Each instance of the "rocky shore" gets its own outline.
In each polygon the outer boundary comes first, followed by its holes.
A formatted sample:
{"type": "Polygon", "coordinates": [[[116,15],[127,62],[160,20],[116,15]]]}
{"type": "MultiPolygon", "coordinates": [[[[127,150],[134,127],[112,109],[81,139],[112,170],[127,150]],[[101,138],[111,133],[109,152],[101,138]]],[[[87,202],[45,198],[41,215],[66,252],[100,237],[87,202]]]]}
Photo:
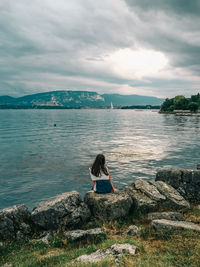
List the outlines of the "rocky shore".
{"type": "Polygon", "coordinates": [[[172,114],[182,116],[200,116],[200,111],[194,112],[193,112],[189,110],[182,110],[166,111],[161,111],[160,109],[159,113],[162,114],[172,114]]]}
{"type": "Polygon", "coordinates": [[[166,260],[166,249],[171,256],[170,261],[173,267],[177,259],[183,263],[187,262],[188,266],[199,263],[198,259],[200,247],[196,245],[200,236],[200,198],[199,194],[200,184],[200,170],[161,170],[156,175],[155,181],[137,180],[119,192],[104,195],[92,193],[87,193],[82,201],[79,193],[75,191],[64,193],[48,199],[40,203],[30,212],[26,206],[22,204],[0,210],[0,266],[74,266],[133,266],[133,262],[142,262],[138,266],[169,266],[166,260]],[[188,256],[188,245],[190,252],[188,256]],[[183,246],[187,242],[187,247],[183,246]],[[179,257],[182,252],[183,256],[179,257]]]}
{"type": "MultiPolygon", "coordinates": [[[[15,239],[21,239],[35,235],[40,235],[45,232],[57,230],[64,232],[76,229],[80,229],[86,222],[96,220],[94,219],[110,221],[122,218],[127,218],[136,214],[147,214],[151,212],[162,211],[183,211],[190,208],[190,203],[200,204],[200,170],[161,170],[156,175],[155,181],[137,180],[133,183],[117,193],[105,194],[104,195],[92,193],[87,193],[83,200],[78,192],[74,191],[61,194],[40,203],[30,212],[24,204],[6,208],[0,211],[0,241],[15,239]]],[[[157,230],[159,223],[168,227],[169,223],[164,221],[158,223],[159,219],[153,224],[153,228],[157,230]]],[[[170,219],[167,217],[160,219],[170,219]]]]}

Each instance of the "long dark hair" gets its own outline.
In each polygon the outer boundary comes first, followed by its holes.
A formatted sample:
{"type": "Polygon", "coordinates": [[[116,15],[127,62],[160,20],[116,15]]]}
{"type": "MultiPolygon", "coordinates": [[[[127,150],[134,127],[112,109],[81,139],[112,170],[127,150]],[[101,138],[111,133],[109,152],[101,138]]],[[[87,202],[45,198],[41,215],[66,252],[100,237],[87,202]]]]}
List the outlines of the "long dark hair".
{"type": "Polygon", "coordinates": [[[105,165],[105,156],[102,154],[98,154],[96,157],[96,158],[91,168],[91,173],[97,177],[100,176],[101,172],[101,171],[106,175],[108,175],[108,173],[107,169],[105,165]]]}

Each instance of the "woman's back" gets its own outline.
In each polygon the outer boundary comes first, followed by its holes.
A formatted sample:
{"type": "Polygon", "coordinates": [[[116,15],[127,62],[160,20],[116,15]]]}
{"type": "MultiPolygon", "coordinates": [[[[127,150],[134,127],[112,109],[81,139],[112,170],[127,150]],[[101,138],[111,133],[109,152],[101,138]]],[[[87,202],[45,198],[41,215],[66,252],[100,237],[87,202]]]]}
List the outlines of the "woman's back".
{"type": "Polygon", "coordinates": [[[105,156],[102,154],[98,154],[90,170],[90,175],[92,180],[93,186],[93,190],[89,192],[104,193],[109,193],[117,191],[114,187],[111,179],[109,170],[106,166],[105,161],[105,156]]]}
{"type": "Polygon", "coordinates": [[[101,171],[99,176],[98,177],[93,174],[92,173],[90,168],[90,175],[93,182],[95,182],[94,185],[93,190],[97,193],[111,193],[112,191],[112,184],[111,186],[109,175],[107,175],[103,172],[101,171]]]}

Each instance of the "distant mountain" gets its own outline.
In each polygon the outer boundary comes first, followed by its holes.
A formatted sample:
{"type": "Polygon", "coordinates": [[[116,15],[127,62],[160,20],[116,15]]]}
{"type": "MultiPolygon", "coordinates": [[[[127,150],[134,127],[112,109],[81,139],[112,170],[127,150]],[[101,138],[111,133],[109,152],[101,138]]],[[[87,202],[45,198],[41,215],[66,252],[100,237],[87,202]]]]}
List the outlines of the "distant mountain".
{"type": "Polygon", "coordinates": [[[0,96],[0,103],[1,105],[5,104],[6,106],[6,104],[10,104],[14,103],[15,99],[15,98],[8,96],[0,96]]]}
{"type": "Polygon", "coordinates": [[[106,94],[101,95],[95,92],[81,91],[52,91],[50,92],[40,93],[31,95],[27,95],[22,97],[16,98],[8,96],[0,96],[0,105],[7,105],[25,107],[29,106],[30,107],[36,107],[34,106],[43,107],[66,107],[70,108],[95,107],[109,107],[112,101],[113,106],[116,107],[134,105],[160,105],[163,103],[164,99],[154,97],[135,95],[106,94]]]}
{"type": "Polygon", "coordinates": [[[108,105],[112,102],[114,106],[119,106],[144,105],[160,105],[163,103],[164,99],[149,96],[133,95],[129,95],[111,94],[103,94],[102,96],[105,100],[106,105],[108,105]]]}

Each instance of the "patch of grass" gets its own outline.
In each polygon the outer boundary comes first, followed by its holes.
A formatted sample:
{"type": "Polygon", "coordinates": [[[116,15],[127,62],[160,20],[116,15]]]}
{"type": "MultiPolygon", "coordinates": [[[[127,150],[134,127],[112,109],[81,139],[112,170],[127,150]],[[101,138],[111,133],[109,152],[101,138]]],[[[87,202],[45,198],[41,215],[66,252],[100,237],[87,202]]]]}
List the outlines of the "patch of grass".
{"type": "Polygon", "coordinates": [[[95,219],[91,221],[84,225],[84,226],[81,228],[85,230],[93,228],[101,228],[103,223],[103,221],[101,220],[97,220],[95,219]]]}
{"type": "Polygon", "coordinates": [[[186,220],[187,221],[200,224],[200,208],[199,210],[196,206],[192,205],[190,209],[184,214],[184,216],[186,220]]]}
{"type": "MultiPolygon", "coordinates": [[[[200,258],[200,234],[191,231],[177,231],[173,233],[165,232],[166,233],[152,231],[149,226],[149,221],[144,215],[140,217],[130,217],[126,220],[119,220],[112,222],[102,222],[95,221],[86,225],[86,229],[98,226],[102,228],[107,236],[107,239],[95,241],[88,240],[84,242],[68,243],[61,233],[54,237],[50,243],[48,244],[34,240],[25,240],[22,242],[8,242],[5,249],[1,249],[0,254],[0,266],[7,262],[12,263],[14,267],[39,267],[45,266],[60,267],[64,266],[81,267],[101,267],[99,266],[108,267],[116,266],[116,265],[113,259],[106,259],[99,263],[85,264],[72,262],[78,257],[84,254],[90,254],[99,249],[106,249],[117,243],[128,243],[134,245],[138,248],[137,252],[135,256],[125,255],[120,259],[120,266],[125,266],[130,267],[134,266],[155,267],[159,266],[164,267],[195,267],[199,266],[200,258]],[[125,236],[121,234],[132,224],[139,226],[142,229],[139,235],[135,236],[125,236]]],[[[200,223],[200,211],[194,207],[183,214],[187,221],[191,221],[196,223],[200,223]]]]}
{"type": "Polygon", "coordinates": [[[112,258],[109,259],[105,259],[98,263],[90,263],[92,264],[84,263],[74,263],[68,264],[65,266],[70,267],[116,267],[116,265],[114,259],[110,259],[112,258]]]}

